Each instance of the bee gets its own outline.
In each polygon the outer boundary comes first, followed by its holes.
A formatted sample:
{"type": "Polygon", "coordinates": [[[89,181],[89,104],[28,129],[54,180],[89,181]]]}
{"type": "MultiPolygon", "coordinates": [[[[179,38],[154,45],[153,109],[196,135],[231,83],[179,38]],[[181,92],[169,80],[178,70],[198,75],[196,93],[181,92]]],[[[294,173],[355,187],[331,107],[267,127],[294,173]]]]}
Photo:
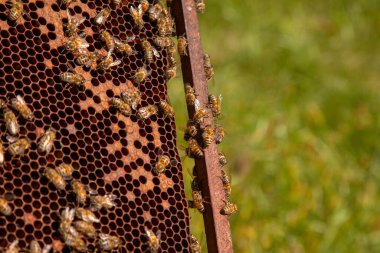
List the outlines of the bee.
{"type": "Polygon", "coordinates": [[[150,117],[155,114],[157,114],[158,110],[156,106],[152,105],[148,105],[150,106],[143,107],[138,110],[138,115],[140,119],[144,119],[144,120],[149,118],[150,117]]]}
{"type": "MultiPolygon", "coordinates": [[[[13,143],[11,143],[8,147],[8,152],[13,156],[21,155],[30,147],[31,143],[30,139],[26,137],[25,138],[15,139],[13,143]]],[[[10,140],[10,138],[7,139],[10,140]]],[[[12,140],[13,142],[13,139],[12,140]]]]}
{"type": "Polygon", "coordinates": [[[223,139],[224,139],[225,133],[223,127],[220,125],[216,125],[215,128],[214,133],[215,131],[215,143],[218,144],[222,143],[223,139]]]}
{"type": "Polygon", "coordinates": [[[113,37],[108,31],[104,30],[102,32],[101,30],[99,37],[101,41],[103,41],[109,51],[110,51],[114,50],[115,44],[114,38],[113,37]]]}
{"type": "Polygon", "coordinates": [[[223,187],[225,192],[226,198],[229,198],[231,194],[232,189],[231,185],[231,181],[230,178],[227,173],[223,170],[221,170],[221,174],[222,174],[221,178],[223,185],[223,187]]]}
{"type": "Polygon", "coordinates": [[[0,141],[0,165],[3,165],[5,160],[5,150],[3,145],[0,141]]]}
{"type": "Polygon", "coordinates": [[[225,155],[221,152],[218,153],[218,158],[220,166],[222,167],[226,165],[227,163],[227,159],[225,155]]]}
{"type": "MultiPolygon", "coordinates": [[[[121,42],[119,39],[115,38],[114,37],[115,45],[115,52],[118,53],[125,55],[131,55],[135,53],[135,51],[130,45],[125,42],[121,42]]],[[[128,40],[128,42],[134,39],[134,36],[128,40]]]]}
{"type": "Polygon", "coordinates": [[[141,42],[142,47],[144,52],[144,56],[146,60],[150,63],[154,62],[153,61],[153,56],[157,56],[155,57],[160,58],[160,55],[158,51],[145,39],[144,38],[141,42]]]}
{"type": "Polygon", "coordinates": [[[11,99],[11,106],[14,110],[18,111],[21,116],[25,119],[29,121],[32,121],[34,118],[34,116],[31,110],[26,103],[23,98],[19,95],[17,95],[16,98],[11,99]]]}
{"type": "Polygon", "coordinates": [[[236,204],[224,199],[223,201],[225,204],[225,206],[220,210],[220,214],[229,216],[235,213],[238,209],[236,204]]]}
{"type": "Polygon", "coordinates": [[[213,78],[214,74],[214,70],[212,65],[211,63],[210,56],[208,54],[204,54],[204,68],[206,76],[207,81],[208,81],[213,78]]]}
{"type": "MultiPolygon", "coordinates": [[[[157,26],[158,32],[160,36],[171,36],[174,32],[174,23],[171,17],[167,14],[166,15],[162,15],[158,20],[157,22],[157,26]]],[[[166,13],[165,11],[164,9],[164,13],[166,13]]]]}
{"type": "MultiPolygon", "coordinates": [[[[170,163],[173,166],[175,166],[177,162],[175,160],[171,160],[167,155],[160,154],[160,155],[156,164],[153,169],[153,171],[158,177],[161,173],[165,172],[164,171],[169,165],[170,163]]],[[[161,152],[162,154],[162,151],[161,152]]]]}
{"type": "Polygon", "coordinates": [[[85,53],[81,53],[75,60],[76,63],[80,66],[84,66],[88,68],[95,62],[100,59],[101,55],[97,52],[87,52],[85,53]]]}
{"type": "Polygon", "coordinates": [[[137,9],[137,11],[132,5],[130,8],[130,14],[131,14],[136,26],[140,29],[144,26],[144,22],[142,16],[143,18],[143,12],[141,4],[140,4],[137,9]]]}
{"type": "Polygon", "coordinates": [[[110,49],[107,56],[103,58],[103,60],[98,64],[97,68],[102,70],[106,70],[110,69],[110,68],[118,65],[121,64],[121,60],[118,59],[114,61],[112,55],[111,56],[112,52],[110,49]]]}
{"type": "Polygon", "coordinates": [[[136,110],[137,106],[140,104],[141,100],[141,94],[139,90],[135,90],[135,91],[126,92],[122,92],[121,94],[121,98],[132,107],[132,109],[136,110]]]}
{"type": "Polygon", "coordinates": [[[47,168],[44,171],[43,175],[59,190],[64,190],[66,186],[66,183],[64,179],[55,169],[47,168]]]}
{"type": "Polygon", "coordinates": [[[78,205],[79,204],[85,204],[87,196],[87,194],[86,187],[80,182],[76,180],[75,180],[71,182],[72,191],[75,193],[78,205]]]}
{"type": "Polygon", "coordinates": [[[61,211],[61,215],[60,216],[61,222],[59,226],[59,232],[66,238],[70,233],[71,235],[73,231],[76,236],[77,232],[76,231],[72,229],[71,225],[74,219],[75,209],[71,209],[68,207],[65,208],[65,209],[61,211]]]}
{"type": "Polygon", "coordinates": [[[38,242],[34,240],[32,240],[30,244],[30,247],[29,252],[32,253],[49,253],[52,247],[51,245],[45,245],[43,249],[42,250],[38,242]]]}
{"type": "Polygon", "coordinates": [[[78,236],[74,236],[73,234],[68,234],[66,238],[65,239],[65,244],[70,247],[72,247],[75,251],[80,252],[87,252],[87,248],[86,244],[83,239],[78,236]]]}
{"type": "Polygon", "coordinates": [[[113,201],[118,197],[115,195],[108,195],[102,196],[98,195],[96,196],[90,196],[91,208],[93,210],[99,210],[102,208],[107,208],[105,209],[111,208],[118,205],[113,201]]]}
{"type": "Polygon", "coordinates": [[[214,95],[210,94],[208,97],[209,101],[209,106],[211,107],[211,111],[212,111],[214,117],[216,117],[220,116],[221,112],[221,103],[222,97],[220,94],[219,97],[217,97],[214,95]]]}
{"type": "Polygon", "coordinates": [[[167,102],[163,100],[162,99],[159,103],[159,106],[165,116],[174,117],[175,113],[173,107],[167,102]]]}
{"type": "Polygon", "coordinates": [[[18,245],[19,241],[17,240],[16,240],[12,242],[9,247],[5,252],[6,253],[19,253],[19,249],[18,245]]]}
{"type": "Polygon", "coordinates": [[[78,208],[75,209],[75,215],[77,218],[82,220],[86,222],[92,222],[99,223],[100,221],[93,212],[87,209],[78,207],[78,208]]]}
{"type": "Polygon", "coordinates": [[[215,137],[214,128],[210,125],[208,125],[204,127],[202,135],[203,140],[205,147],[209,146],[210,144],[214,142],[215,137]]]}
{"type": "Polygon", "coordinates": [[[84,221],[75,221],[73,224],[77,231],[82,233],[87,236],[91,238],[95,238],[96,236],[96,230],[94,226],[90,223],[88,223],[84,221]]]}
{"type": "Polygon", "coordinates": [[[14,136],[18,134],[20,130],[16,115],[14,114],[12,110],[8,109],[5,109],[4,113],[4,117],[5,123],[8,133],[14,136]]]}
{"type": "Polygon", "coordinates": [[[203,213],[205,210],[204,202],[201,191],[196,190],[192,190],[192,196],[193,200],[191,201],[189,201],[189,207],[192,208],[196,208],[199,212],[203,213]]]}
{"type": "Polygon", "coordinates": [[[153,38],[153,41],[156,46],[160,48],[167,48],[171,46],[174,46],[174,44],[171,38],[167,36],[161,37],[158,36],[153,38]]]}
{"type": "Polygon", "coordinates": [[[196,136],[198,132],[196,125],[194,124],[195,123],[189,120],[187,124],[187,126],[184,133],[184,139],[187,141],[191,138],[196,136]]]}
{"type": "Polygon", "coordinates": [[[176,65],[171,65],[173,66],[168,67],[165,73],[165,77],[167,81],[168,79],[168,81],[176,77],[176,74],[177,70],[176,65]]]}
{"type": "Polygon", "coordinates": [[[120,98],[112,98],[109,102],[109,104],[110,106],[115,108],[121,113],[125,116],[129,117],[132,113],[132,111],[131,106],[122,99],[120,98]]]}
{"type": "Polygon", "coordinates": [[[204,0],[195,0],[195,3],[197,12],[202,13],[206,12],[205,11],[206,6],[204,2],[204,0]]]}
{"type": "Polygon", "coordinates": [[[186,84],[185,85],[185,93],[186,101],[187,105],[192,106],[196,105],[195,104],[195,101],[197,97],[197,95],[196,95],[193,87],[188,83],[186,84]]]}
{"type": "Polygon", "coordinates": [[[7,200],[3,198],[0,198],[0,213],[6,216],[7,216],[11,215],[12,211],[12,209],[9,205],[7,200]]]}
{"type": "Polygon", "coordinates": [[[194,235],[190,234],[190,245],[191,253],[201,253],[201,245],[197,239],[194,235]]]}
{"type": "Polygon", "coordinates": [[[159,3],[158,3],[154,5],[148,10],[149,19],[152,21],[158,20],[162,13],[163,9],[162,5],[159,3]]]}
{"type": "Polygon", "coordinates": [[[70,14],[69,8],[68,10],[67,8],[67,13],[68,23],[64,25],[66,29],[65,34],[66,37],[71,37],[75,35],[77,35],[78,27],[80,25],[85,21],[85,18],[83,17],[79,19],[80,18],[73,18],[70,14]]]}
{"type": "Polygon", "coordinates": [[[75,54],[80,53],[78,54],[85,52],[83,51],[89,47],[89,43],[83,39],[79,37],[76,37],[64,43],[63,48],[64,48],[62,52],[71,53],[75,54]]]}
{"type": "Polygon", "coordinates": [[[26,13],[23,8],[24,4],[22,1],[23,0],[16,0],[15,3],[13,3],[10,1],[6,1],[7,4],[11,7],[9,12],[8,17],[9,21],[15,21],[19,19],[22,15],[26,13]]]}
{"type": "Polygon", "coordinates": [[[53,146],[55,138],[56,138],[56,132],[53,128],[49,128],[40,139],[38,145],[38,151],[41,152],[45,152],[50,153],[51,150],[53,146]]]}
{"type": "Polygon", "coordinates": [[[143,14],[146,13],[146,10],[147,12],[150,6],[149,2],[147,1],[149,0],[140,0],[140,3],[142,11],[143,14]]]}
{"type": "Polygon", "coordinates": [[[132,78],[134,83],[137,84],[141,84],[150,74],[151,73],[147,71],[145,67],[140,67],[142,68],[139,68],[132,78]]]}
{"type": "Polygon", "coordinates": [[[105,24],[105,23],[110,15],[111,13],[111,9],[109,7],[105,7],[107,8],[102,9],[96,16],[94,19],[94,23],[98,25],[100,25],[105,24]]]}
{"type": "Polygon", "coordinates": [[[191,157],[195,157],[198,158],[203,157],[203,151],[202,149],[194,138],[190,138],[188,141],[189,145],[187,149],[186,147],[186,152],[187,156],[191,157]]]}
{"type": "Polygon", "coordinates": [[[154,232],[146,227],[144,227],[146,235],[146,236],[148,239],[148,248],[150,252],[151,253],[157,253],[159,250],[160,245],[161,231],[158,231],[157,234],[154,234],[154,232]]]}
{"type": "Polygon", "coordinates": [[[71,180],[72,178],[72,174],[74,170],[73,166],[69,164],[65,163],[61,163],[57,168],[57,171],[61,176],[64,180],[71,180]]]}
{"type": "Polygon", "coordinates": [[[180,36],[177,41],[178,45],[178,52],[180,56],[187,56],[187,49],[188,43],[186,38],[184,37],[186,36],[180,36]]]}
{"type": "Polygon", "coordinates": [[[76,0],[57,0],[58,3],[61,8],[63,6],[68,7],[72,2],[76,2],[76,0]]]}
{"type": "Polygon", "coordinates": [[[109,235],[108,234],[100,233],[99,236],[100,239],[99,240],[98,245],[101,250],[104,250],[109,251],[118,248],[120,249],[122,245],[122,242],[118,237],[109,235]]]}
{"type": "Polygon", "coordinates": [[[73,70],[71,71],[73,72],[65,72],[58,76],[62,82],[64,82],[68,83],[69,86],[76,86],[81,87],[79,86],[84,86],[86,80],[82,75],[77,73],[73,70]]]}
{"type": "MultiPolygon", "coordinates": [[[[198,124],[204,123],[202,122],[205,120],[203,119],[208,117],[207,115],[207,111],[205,109],[202,108],[196,109],[196,111],[194,115],[193,116],[193,121],[197,123],[198,124]]],[[[196,103],[200,101],[196,100],[195,103],[196,103]]],[[[197,107],[196,105],[195,107],[197,107]]]]}

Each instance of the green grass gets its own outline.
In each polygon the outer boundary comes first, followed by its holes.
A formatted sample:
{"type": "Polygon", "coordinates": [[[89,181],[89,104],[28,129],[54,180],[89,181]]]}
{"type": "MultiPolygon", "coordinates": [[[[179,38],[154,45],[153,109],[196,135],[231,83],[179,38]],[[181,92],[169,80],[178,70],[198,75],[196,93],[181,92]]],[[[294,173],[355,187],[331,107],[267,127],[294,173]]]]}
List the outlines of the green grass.
{"type": "MultiPolygon", "coordinates": [[[[235,252],[380,252],[380,246],[380,87],[379,83],[380,49],[380,0],[335,1],[219,0],[206,0],[207,12],[199,17],[204,49],[210,54],[216,71],[215,86],[209,86],[212,93],[223,93],[223,124],[228,134],[225,141],[220,147],[228,156],[234,184],[232,200],[240,206],[238,214],[230,218],[235,252]]],[[[178,134],[182,135],[180,129],[186,122],[183,87],[179,79],[170,84],[170,97],[177,111],[178,134]]],[[[202,217],[192,210],[192,229],[198,237],[202,236],[202,217]]],[[[189,158],[184,168],[191,168],[189,158]]],[[[186,173],[187,185],[191,180],[186,173]]],[[[186,145],[181,139],[180,145],[186,145]]]]}

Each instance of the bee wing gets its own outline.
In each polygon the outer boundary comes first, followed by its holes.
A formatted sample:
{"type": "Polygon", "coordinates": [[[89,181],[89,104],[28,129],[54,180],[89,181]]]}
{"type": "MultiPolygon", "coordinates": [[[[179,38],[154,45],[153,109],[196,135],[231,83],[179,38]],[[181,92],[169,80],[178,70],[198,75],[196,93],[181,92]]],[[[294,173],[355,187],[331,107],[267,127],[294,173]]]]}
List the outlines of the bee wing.
{"type": "Polygon", "coordinates": [[[17,95],[16,98],[18,102],[22,104],[26,104],[26,103],[23,98],[19,95],[17,95]]]}
{"type": "Polygon", "coordinates": [[[89,43],[86,42],[88,41],[82,40],[82,44],[78,47],[80,48],[84,48],[82,49],[87,48],[89,47],[89,43]]]}
{"type": "Polygon", "coordinates": [[[52,245],[45,245],[42,251],[42,253],[49,253],[52,248],[52,245]]]}
{"type": "Polygon", "coordinates": [[[113,194],[108,194],[110,195],[105,195],[105,197],[107,197],[111,199],[116,199],[117,197],[117,196],[113,194]]]}
{"type": "Polygon", "coordinates": [[[133,18],[136,16],[137,12],[137,11],[132,5],[130,8],[130,12],[133,18]]]}
{"type": "Polygon", "coordinates": [[[71,22],[71,15],[69,10],[68,7],[66,11],[67,13],[68,22],[71,22]]]}
{"type": "Polygon", "coordinates": [[[221,94],[218,96],[219,102],[220,104],[223,98],[221,94]]]}
{"type": "Polygon", "coordinates": [[[94,195],[98,194],[98,191],[96,190],[94,190],[88,187],[88,186],[84,187],[86,188],[86,190],[90,195],[94,195]]]}
{"type": "Polygon", "coordinates": [[[154,55],[158,58],[162,57],[161,56],[155,47],[152,46],[152,50],[154,55]]]}
{"type": "Polygon", "coordinates": [[[126,42],[131,42],[137,37],[134,35],[131,35],[127,36],[126,42]]]}
{"type": "Polygon", "coordinates": [[[161,232],[159,229],[156,234],[156,235],[159,241],[161,238],[161,232]]]}
{"type": "Polygon", "coordinates": [[[143,14],[143,12],[141,4],[139,4],[138,8],[138,12],[141,17],[143,14]]]}
{"type": "Polygon", "coordinates": [[[110,64],[110,67],[116,66],[122,63],[123,62],[119,59],[118,59],[114,61],[110,64]]]}
{"type": "Polygon", "coordinates": [[[201,106],[200,103],[198,99],[195,99],[194,102],[195,109],[197,112],[200,108],[201,110],[201,106]]]}
{"type": "Polygon", "coordinates": [[[19,139],[16,137],[14,137],[7,135],[6,138],[10,143],[13,143],[17,141],[19,139]]]}

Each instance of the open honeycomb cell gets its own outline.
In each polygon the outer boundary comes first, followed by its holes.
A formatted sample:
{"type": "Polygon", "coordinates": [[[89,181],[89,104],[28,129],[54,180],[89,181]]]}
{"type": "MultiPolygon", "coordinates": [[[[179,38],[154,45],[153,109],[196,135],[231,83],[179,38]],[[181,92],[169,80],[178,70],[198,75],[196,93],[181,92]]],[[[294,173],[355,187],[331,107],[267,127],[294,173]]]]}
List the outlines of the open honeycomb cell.
{"type": "MultiPolygon", "coordinates": [[[[168,63],[165,49],[158,49],[161,57],[149,65],[143,57],[140,39],[147,38],[150,42],[158,34],[157,25],[144,15],[144,28],[140,30],[135,26],[129,11],[130,6],[137,8],[139,1],[127,1],[118,7],[109,0],[82,0],[74,2],[68,7],[72,15],[86,19],[78,28],[86,34],[84,38],[89,44],[88,51],[105,50],[104,44],[99,41],[98,33],[104,29],[122,41],[135,34],[135,39],[129,43],[137,53],[128,57],[116,55],[123,63],[105,71],[96,70],[94,66],[90,68],[76,66],[73,55],[62,53],[65,38],[63,24],[67,22],[66,7],[57,5],[56,0],[24,0],[24,10],[29,15],[24,15],[14,22],[8,21],[9,7],[0,2],[0,98],[8,101],[20,94],[33,111],[34,119],[30,122],[18,116],[20,127],[18,138],[27,137],[33,142],[23,155],[12,157],[6,152],[5,162],[0,167],[0,196],[7,200],[12,209],[11,216],[0,215],[0,250],[7,247],[15,240],[19,240],[20,249],[26,249],[32,240],[36,240],[41,244],[51,244],[56,252],[70,252],[58,231],[61,211],[67,207],[73,208],[78,206],[69,184],[64,191],[58,191],[42,174],[44,168],[54,168],[63,163],[71,164],[74,168],[73,179],[78,180],[100,195],[115,194],[117,207],[95,211],[101,223],[94,223],[97,232],[118,236],[122,241],[122,247],[119,252],[148,252],[144,227],[161,232],[160,252],[189,252],[189,216],[185,197],[182,170],[176,144],[175,120],[159,113],[143,121],[136,116],[136,111],[128,118],[109,106],[107,101],[130,89],[139,89],[142,94],[142,101],[139,106],[158,105],[159,101],[167,99],[167,87],[164,75],[168,63]],[[45,130],[50,127],[56,130],[56,139],[52,150],[49,154],[37,152],[37,142],[45,130]],[[58,78],[60,74],[69,70],[69,65],[75,66],[75,71],[86,78],[84,87],[69,87],[58,78]],[[152,175],[152,169],[159,156],[160,150],[178,162],[176,166],[171,165],[159,176],[152,175]],[[130,82],[134,73],[144,65],[150,72],[149,76],[139,87],[130,82]],[[94,25],[94,18],[98,11],[108,6],[112,9],[111,14],[105,25],[94,25]]],[[[1,116],[0,138],[6,150],[9,145],[6,128],[1,116]]],[[[85,238],[88,252],[97,252],[98,239],[85,238]]]]}

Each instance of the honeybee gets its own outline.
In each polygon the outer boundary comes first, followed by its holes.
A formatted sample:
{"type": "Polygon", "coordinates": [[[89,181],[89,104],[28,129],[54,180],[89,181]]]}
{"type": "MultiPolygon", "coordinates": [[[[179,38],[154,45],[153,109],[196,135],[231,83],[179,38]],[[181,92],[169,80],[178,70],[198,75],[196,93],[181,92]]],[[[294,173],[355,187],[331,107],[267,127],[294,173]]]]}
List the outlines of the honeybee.
{"type": "Polygon", "coordinates": [[[5,152],[3,144],[0,142],[0,165],[4,165],[3,164],[5,160],[5,152]]]}
{"type": "Polygon", "coordinates": [[[76,180],[71,181],[72,191],[75,193],[78,205],[79,204],[84,204],[86,202],[87,194],[86,187],[80,182],[76,180]]]}
{"type": "Polygon", "coordinates": [[[236,204],[229,201],[225,199],[222,201],[226,204],[225,205],[221,210],[220,212],[222,215],[226,215],[229,216],[235,213],[238,209],[236,204]]]}
{"type": "Polygon", "coordinates": [[[5,109],[4,112],[4,119],[5,123],[8,133],[14,136],[18,134],[20,129],[17,119],[16,115],[14,114],[12,110],[8,109],[5,109]]]}
{"type": "MultiPolygon", "coordinates": [[[[202,122],[205,120],[203,119],[209,117],[207,116],[207,112],[206,110],[202,108],[198,108],[193,116],[193,121],[197,123],[198,124],[204,123],[202,122]]],[[[198,99],[197,101],[196,99],[195,103],[199,103],[198,99]]],[[[196,106],[195,106],[196,108],[198,107],[196,106]]]]}
{"type": "Polygon", "coordinates": [[[195,0],[195,3],[197,12],[202,13],[206,12],[205,11],[206,6],[205,5],[204,0],[195,0]]]}
{"type": "Polygon", "coordinates": [[[220,125],[216,125],[215,128],[214,133],[215,131],[215,142],[216,144],[220,144],[223,141],[225,134],[223,127],[220,125]]]}
{"type": "MultiPolygon", "coordinates": [[[[125,42],[121,42],[119,39],[115,38],[114,37],[115,45],[115,52],[118,53],[125,55],[131,55],[135,53],[135,51],[130,45],[125,42]]],[[[134,35],[133,37],[130,38],[134,38],[134,35]]]]}
{"type": "Polygon", "coordinates": [[[171,36],[174,32],[174,23],[172,19],[164,9],[163,11],[164,15],[163,15],[158,18],[157,25],[158,32],[160,36],[171,36]]]}
{"type": "Polygon", "coordinates": [[[45,152],[50,153],[51,150],[53,146],[55,138],[56,138],[56,132],[53,128],[49,128],[40,139],[38,145],[38,151],[41,152],[45,152]]]}
{"type": "Polygon", "coordinates": [[[175,160],[171,160],[167,155],[160,155],[156,164],[153,169],[153,171],[158,177],[161,173],[165,172],[164,171],[169,165],[170,164],[174,166],[176,165],[176,161],[175,160]]]}
{"type": "Polygon", "coordinates": [[[107,56],[99,63],[97,67],[98,69],[107,70],[110,68],[118,65],[121,64],[121,60],[118,59],[114,61],[112,55],[111,56],[112,51],[109,51],[107,56]]]}
{"type": "Polygon", "coordinates": [[[163,100],[162,99],[159,103],[159,106],[165,116],[174,117],[175,113],[173,107],[167,102],[163,100]]]}
{"type": "Polygon", "coordinates": [[[32,253],[49,253],[52,247],[51,245],[45,245],[43,249],[42,250],[38,242],[34,240],[32,240],[30,244],[30,247],[29,252],[32,253]]]}
{"type": "Polygon", "coordinates": [[[64,50],[62,52],[72,53],[75,54],[80,53],[78,54],[85,52],[83,51],[89,47],[89,43],[83,39],[79,37],[76,37],[72,39],[67,41],[63,46],[64,50]]]}
{"type": "Polygon", "coordinates": [[[57,0],[57,2],[61,8],[63,6],[68,7],[71,3],[77,1],[75,0],[57,0]]]}
{"type": "Polygon", "coordinates": [[[84,221],[75,221],[73,224],[77,231],[78,231],[91,238],[94,238],[96,235],[96,230],[94,226],[90,223],[88,223],[84,221]]]}
{"type": "Polygon", "coordinates": [[[195,157],[198,158],[203,157],[203,151],[201,147],[199,145],[195,139],[191,138],[188,141],[189,146],[186,148],[186,152],[187,156],[191,157],[195,157]]]}
{"type": "Polygon", "coordinates": [[[188,82],[186,85],[185,83],[185,94],[187,105],[192,106],[196,105],[195,104],[195,101],[197,97],[193,88],[188,82]]]}
{"type": "Polygon", "coordinates": [[[74,170],[73,166],[69,164],[65,163],[61,163],[57,168],[57,171],[61,176],[64,180],[71,180],[72,178],[72,174],[74,170]]]}
{"type": "Polygon", "coordinates": [[[132,78],[134,83],[137,84],[141,84],[150,74],[151,73],[147,71],[145,67],[140,67],[142,68],[139,68],[132,78]]]}
{"type": "Polygon", "coordinates": [[[221,170],[221,174],[222,174],[221,178],[223,185],[225,193],[226,198],[229,198],[231,194],[232,189],[231,185],[231,181],[230,178],[227,173],[223,170],[221,170]]]}
{"type": "Polygon", "coordinates": [[[23,98],[19,95],[17,95],[16,98],[11,99],[11,106],[14,110],[18,111],[21,116],[22,117],[27,120],[31,122],[34,118],[34,116],[31,110],[26,103],[23,98]]]}
{"type": "Polygon", "coordinates": [[[76,86],[81,87],[79,86],[84,86],[86,80],[82,75],[75,72],[76,71],[72,72],[65,72],[58,76],[62,82],[64,82],[68,83],[69,86],[76,86]]]}
{"type": "Polygon", "coordinates": [[[75,211],[75,215],[77,218],[82,220],[86,222],[92,222],[99,223],[100,221],[93,212],[87,209],[83,208],[76,208],[75,211]]]}
{"type": "Polygon", "coordinates": [[[0,213],[6,216],[7,216],[11,215],[12,211],[12,209],[9,205],[7,200],[3,198],[0,198],[0,213]]]}
{"type": "Polygon", "coordinates": [[[212,65],[211,63],[210,56],[208,54],[204,54],[204,68],[206,76],[207,81],[208,81],[213,78],[214,74],[214,70],[212,65]]]}
{"type": "Polygon", "coordinates": [[[210,144],[214,142],[214,140],[215,136],[213,127],[210,125],[208,125],[204,127],[202,135],[203,140],[205,147],[209,146],[210,144]]]}
{"type": "Polygon", "coordinates": [[[11,21],[15,21],[21,17],[22,15],[26,13],[23,8],[24,2],[23,4],[22,0],[17,0],[13,3],[10,1],[6,1],[7,5],[8,5],[11,7],[8,15],[8,19],[11,21]]]}
{"type": "Polygon", "coordinates": [[[70,13],[69,9],[67,9],[67,13],[68,23],[64,25],[66,29],[65,34],[65,36],[70,37],[76,35],[77,35],[78,27],[80,25],[85,21],[85,19],[84,17],[80,18],[76,18],[71,16],[70,13]]]}
{"type": "Polygon", "coordinates": [[[186,38],[184,37],[186,36],[180,36],[177,41],[178,45],[178,52],[180,56],[187,56],[187,49],[188,43],[186,38]]]}
{"type": "Polygon", "coordinates": [[[222,97],[220,94],[219,97],[217,97],[214,95],[210,94],[208,97],[209,101],[209,106],[211,107],[211,111],[212,111],[214,117],[216,117],[220,116],[221,112],[221,103],[222,97]]]}
{"type": "Polygon", "coordinates": [[[101,55],[97,52],[88,52],[84,53],[81,53],[75,60],[76,63],[80,66],[84,66],[88,68],[94,63],[98,60],[100,59],[101,55]]]}
{"type": "Polygon", "coordinates": [[[19,241],[17,240],[16,240],[12,242],[9,247],[5,252],[6,253],[19,253],[19,249],[18,245],[19,241]]]}
{"type": "Polygon", "coordinates": [[[127,103],[135,110],[140,103],[141,101],[141,94],[139,90],[135,90],[135,91],[126,92],[122,92],[121,94],[121,98],[127,103]]]}
{"type": "Polygon", "coordinates": [[[175,77],[176,75],[176,68],[177,62],[174,56],[174,55],[169,54],[167,57],[169,63],[169,67],[170,66],[172,67],[170,71],[168,70],[169,72],[172,71],[174,72],[174,74],[172,73],[166,73],[166,78],[171,79],[175,77]]]}
{"type": "Polygon", "coordinates": [[[196,208],[199,212],[203,213],[205,210],[204,202],[201,191],[196,190],[192,190],[192,196],[193,200],[188,202],[190,208],[196,208]]]}
{"type": "Polygon", "coordinates": [[[225,155],[221,152],[218,153],[218,158],[220,166],[222,167],[226,165],[227,163],[227,159],[225,155]]]}
{"type": "Polygon", "coordinates": [[[43,175],[59,190],[64,190],[66,186],[66,183],[64,179],[55,169],[47,168],[44,171],[43,175]]]}
{"type": "Polygon", "coordinates": [[[107,7],[103,9],[98,13],[94,19],[94,23],[98,25],[100,25],[104,24],[110,15],[111,11],[112,10],[108,7],[107,7]]]}
{"type": "Polygon", "coordinates": [[[144,227],[146,235],[146,236],[148,239],[148,248],[150,252],[151,253],[157,253],[159,249],[160,245],[161,231],[158,231],[157,234],[154,234],[154,232],[146,227],[144,227]]]}
{"type": "Polygon", "coordinates": [[[194,235],[190,234],[190,247],[191,253],[201,253],[201,245],[197,239],[194,235]]]}
{"type": "Polygon", "coordinates": [[[142,47],[144,52],[144,56],[146,60],[150,63],[154,61],[153,56],[157,56],[155,57],[160,58],[160,55],[158,51],[145,39],[144,38],[141,42],[142,47]]]}
{"type": "Polygon", "coordinates": [[[192,121],[188,121],[187,126],[185,129],[184,135],[184,139],[187,141],[191,138],[196,136],[198,132],[196,125],[192,121]]]}
{"type": "Polygon", "coordinates": [[[66,238],[65,239],[65,244],[70,247],[72,247],[75,251],[82,252],[87,252],[87,248],[86,244],[83,239],[78,236],[74,236],[73,234],[68,234],[66,238]]]}
{"type": "MultiPolygon", "coordinates": [[[[26,137],[25,138],[15,139],[13,143],[11,143],[8,147],[8,152],[13,156],[21,155],[30,147],[31,143],[30,139],[26,137]]],[[[7,139],[10,140],[10,138],[7,139]]],[[[13,142],[13,139],[12,140],[13,142]]]]}
{"type": "Polygon", "coordinates": [[[144,22],[142,16],[143,18],[143,12],[141,4],[140,4],[137,9],[137,11],[132,5],[130,8],[130,14],[131,14],[136,26],[140,29],[144,26],[144,22]]]}
{"type": "Polygon", "coordinates": [[[144,120],[149,118],[150,117],[155,114],[157,114],[158,110],[156,106],[152,105],[148,105],[150,106],[143,107],[138,110],[138,115],[140,119],[144,119],[144,120]]]}
{"type": "Polygon", "coordinates": [[[168,81],[176,77],[177,68],[176,65],[171,65],[173,66],[169,66],[166,71],[165,73],[165,77],[167,81],[168,81]]]}
{"type": "Polygon", "coordinates": [[[132,112],[131,106],[122,99],[120,98],[113,98],[109,101],[109,105],[116,108],[119,112],[128,117],[129,116],[133,113],[132,112]]]}
{"type": "Polygon", "coordinates": [[[61,215],[60,216],[61,222],[59,226],[59,232],[65,237],[66,237],[73,232],[74,232],[75,236],[77,233],[74,228],[74,231],[71,226],[72,222],[74,219],[75,209],[71,209],[68,207],[65,208],[65,209],[61,211],[61,215]]]}
{"type": "Polygon", "coordinates": [[[155,21],[156,20],[161,16],[163,9],[162,5],[159,3],[158,3],[154,5],[148,10],[149,18],[151,21],[155,21]]]}
{"type": "Polygon", "coordinates": [[[154,37],[153,40],[154,44],[158,47],[162,48],[166,48],[172,46],[174,46],[174,44],[171,38],[167,36],[162,37],[158,36],[156,37],[154,37]]]}
{"type": "Polygon", "coordinates": [[[118,237],[109,235],[108,234],[100,233],[99,236],[100,239],[99,240],[98,245],[101,250],[104,250],[109,251],[117,248],[121,248],[122,244],[122,242],[118,237]]]}
{"type": "Polygon", "coordinates": [[[115,195],[108,195],[102,196],[98,195],[96,196],[90,196],[91,208],[93,210],[99,210],[102,208],[107,208],[105,209],[111,208],[118,205],[113,201],[118,197],[115,195]]]}
{"type": "Polygon", "coordinates": [[[140,3],[143,15],[148,9],[149,9],[150,5],[148,1],[149,0],[140,0],[140,3]]]}
{"type": "Polygon", "coordinates": [[[115,44],[114,38],[113,37],[108,31],[104,30],[102,32],[101,30],[99,37],[101,41],[103,41],[107,48],[107,50],[111,51],[114,50],[115,44]]]}

